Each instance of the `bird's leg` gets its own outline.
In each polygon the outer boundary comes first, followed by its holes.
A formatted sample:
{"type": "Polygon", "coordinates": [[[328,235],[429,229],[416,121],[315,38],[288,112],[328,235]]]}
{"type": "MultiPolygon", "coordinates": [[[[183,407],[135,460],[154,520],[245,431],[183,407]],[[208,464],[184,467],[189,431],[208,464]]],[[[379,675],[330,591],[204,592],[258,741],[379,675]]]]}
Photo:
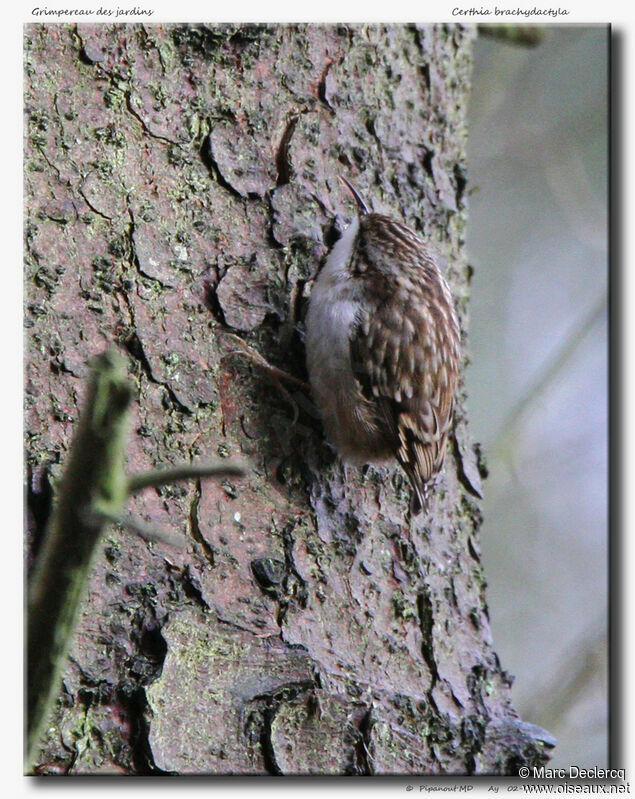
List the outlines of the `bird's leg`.
{"type": "Polygon", "coordinates": [[[299,413],[298,405],[288,390],[282,384],[282,380],[291,383],[310,395],[310,386],[305,382],[272,365],[258,352],[237,336],[224,332],[223,336],[239,348],[228,352],[222,356],[221,361],[233,355],[244,356],[255,364],[269,377],[292,407],[294,415],[292,425],[296,423],[299,413]]]}

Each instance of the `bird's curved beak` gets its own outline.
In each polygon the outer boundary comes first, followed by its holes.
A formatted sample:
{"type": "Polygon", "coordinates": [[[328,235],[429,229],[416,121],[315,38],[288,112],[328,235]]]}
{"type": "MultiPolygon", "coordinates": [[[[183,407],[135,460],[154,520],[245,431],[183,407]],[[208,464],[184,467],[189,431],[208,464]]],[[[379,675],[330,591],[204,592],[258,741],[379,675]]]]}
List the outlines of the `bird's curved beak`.
{"type": "Polygon", "coordinates": [[[357,190],[347,179],[340,175],[337,175],[339,179],[349,191],[353,197],[355,201],[360,215],[368,215],[370,212],[366,204],[357,190]]]}

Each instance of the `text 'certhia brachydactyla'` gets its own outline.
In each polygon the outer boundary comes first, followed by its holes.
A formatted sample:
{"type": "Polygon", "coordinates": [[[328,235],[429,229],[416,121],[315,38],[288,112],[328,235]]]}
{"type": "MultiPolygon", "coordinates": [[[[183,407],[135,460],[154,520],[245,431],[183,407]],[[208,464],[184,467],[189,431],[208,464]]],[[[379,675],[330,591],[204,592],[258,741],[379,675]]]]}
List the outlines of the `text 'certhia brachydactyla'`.
{"type": "Polygon", "coordinates": [[[377,463],[396,457],[414,487],[412,508],[415,513],[426,507],[426,486],[442,467],[451,423],[460,356],[460,330],[450,289],[429,246],[408,227],[388,217],[370,212],[356,190],[342,178],[356,199],[358,214],[331,250],[313,286],[307,318],[307,363],[313,395],[320,410],[327,437],[345,460],[360,463],[377,463]]]}

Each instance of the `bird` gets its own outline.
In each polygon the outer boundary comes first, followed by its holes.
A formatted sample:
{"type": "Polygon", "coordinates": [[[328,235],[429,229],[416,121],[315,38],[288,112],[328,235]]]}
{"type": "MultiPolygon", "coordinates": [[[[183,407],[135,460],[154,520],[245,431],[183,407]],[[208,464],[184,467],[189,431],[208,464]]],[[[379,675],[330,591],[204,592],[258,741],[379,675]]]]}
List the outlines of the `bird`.
{"type": "Polygon", "coordinates": [[[452,423],[460,362],[460,327],[451,291],[432,248],[410,228],[389,216],[371,212],[355,187],[344,177],[338,176],[356,201],[357,214],[332,247],[314,281],[305,322],[306,363],[312,394],[321,416],[326,437],[344,461],[360,464],[381,464],[396,459],[412,485],[411,512],[416,515],[428,508],[428,487],[442,468],[452,423]]]}

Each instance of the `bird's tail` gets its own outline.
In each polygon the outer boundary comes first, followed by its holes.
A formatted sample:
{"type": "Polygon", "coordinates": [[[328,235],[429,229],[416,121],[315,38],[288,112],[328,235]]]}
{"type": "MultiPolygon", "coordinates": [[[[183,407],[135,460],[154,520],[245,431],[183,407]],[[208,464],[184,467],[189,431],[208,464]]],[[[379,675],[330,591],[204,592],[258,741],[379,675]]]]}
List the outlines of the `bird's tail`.
{"type": "Polygon", "coordinates": [[[420,478],[415,471],[408,469],[407,474],[413,489],[411,497],[410,510],[412,516],[416,516],[423,512],[427,512],[429,508],[428,497],[428,488],[427,484],[422,482],[420,478]]]}

